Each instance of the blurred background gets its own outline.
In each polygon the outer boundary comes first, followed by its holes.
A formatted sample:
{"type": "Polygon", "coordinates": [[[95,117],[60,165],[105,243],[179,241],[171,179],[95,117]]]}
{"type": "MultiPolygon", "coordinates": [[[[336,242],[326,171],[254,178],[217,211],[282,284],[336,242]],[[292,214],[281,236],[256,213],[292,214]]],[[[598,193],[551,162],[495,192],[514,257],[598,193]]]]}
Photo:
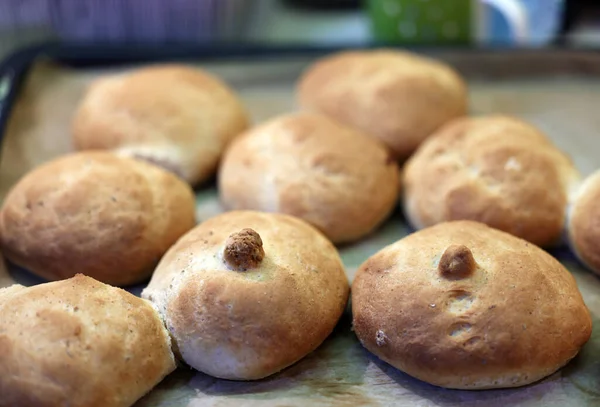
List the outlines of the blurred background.
{"type": "Polygon", "coordinates": [[[464,46],[542,47],[557,44],[579,47],[594,47],[600,45],[600,1],[593,0],[292,0],[0,0],[0,56],[18,47],[41,41],[54,40],[67,41],[140,43],[195,42],[218,44],[224,42],[288,45],[329,45],[356,46],[376,43],[417,45],[464,46]]]}

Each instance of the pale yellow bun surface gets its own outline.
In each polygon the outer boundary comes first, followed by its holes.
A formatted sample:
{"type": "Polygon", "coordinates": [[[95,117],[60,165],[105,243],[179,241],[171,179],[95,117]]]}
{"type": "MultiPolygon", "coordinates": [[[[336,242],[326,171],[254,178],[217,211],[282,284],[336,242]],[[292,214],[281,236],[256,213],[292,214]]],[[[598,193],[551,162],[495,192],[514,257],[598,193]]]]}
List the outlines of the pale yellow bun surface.
{"type": "Polygon", "coordinates": [[[150,283],[141,295],[156,304],[171,334],[180,357],[193,368],[219,378],[242,380],[260,379],[275,373],[294,363],[316,349],[333,330],[345,307],[349,291],[349,285],[339,256],[334,246],[317,230],[303,221],[286,215],[244,211],[234,211],[217,216],[202,223],[179,240],[166,254],[157,268],[150,283]]]}
{"type": "Polygon", "coordinates": [[[446,221],[459,220],[472,220],[482,222],[541,246],[552,246],[560,241],[570,192],[578,184],[580,176],[570,159],[555,147],[547,137],[534,127],[515,118],[494,115],[472,118],[460,118],[445,126],[425,142],[405,165],[403,173],[404,210],[410,223],[418,229],[446,221]]]}
{"type": "Polygon", "coordinates": [[[109,284],[124,285],[136,283],[148,278],[161,257],[176,240],[195,225],[195,198],[189,185],[168,171],[141,161],[117,156],[108,152],[83,152],[60,157],[37,167],[24,176],[9,192],[0,211],[0,247],[4,256],[11,261],[48,280],[64,279],[82,273],[109,284]]]}
{"type": "Polygon", "coordinates": [[[398,51],[381,49],[366,51],[350,51],[338,53],[319,60],[306,70],[298,84],[298,97],[301,106],[306,109],[324,113],[342,122],[360,129],[384,142],[398,159],[405,159],[416,149],[418,145],[442,125],[452,119],[467,114],[468,96],[465,82],[452,68],[442,63],[419,55],[398,51]]]}
{"type": "Polygon", "coordinates": [[[383,360],[412,376],[438,386],[460,389],[483,389],[522,386],[539,380],[557,371],[576,355],[591,336],[592,320],[573,277],[557,260],[535,245],[479,223],[468,221],[458,221],[438,225],[415,233],[385,248],[370,258],[359,268],[352,286],[353,326],[358,338],[367,349],[383,360]]]}
{"type": "Polygon", "coordinates": [[[568,241],[573,251],[582,262],[595,273],[600,274],[600,171],[598,171],[586,178],[581,187],[576,193],[571,205],[569,218],[567,223],[568,241]]]}
{"type": "Polygon", "coordinates": [[[221,201],[228,208],[238,210],[244,209],[283,213],[301,218],[315,226],[335,243],[354,241],[370,233],[388,217],[397,202],[399,191],[399,173],[398,166],[381,143],[360,132],[319,114],[309,113],[297,113],[277,117],[252,129],[234,141],[226,153],[220,168],[218,181],[221,201]]]}
{"type": "Polygon", "coordinates": [[[151,304],[123,290],[108,286],[83,275],[78,275],[70,279],[31,287],[13,286],[0,291],[0,406],[5,407],[129,407],[147,393],[177,366],[170,346],[170,338],[157,313],[151,304]]]}
{"type": "Polygon", "coordinates": [[[120,154],[141,158],[159,165],[176,173],[192,184],[200,183],[213,176],[221,155],[228,143],[248,126],[249,118],[239,99],[224,82],[203,70],[177,65],[157,65],[127,72],[123,74],[106,76],[93,82],[80,104],[72,123],[73,141],[77,150],[103,149],[114,150],[120,154]]]}

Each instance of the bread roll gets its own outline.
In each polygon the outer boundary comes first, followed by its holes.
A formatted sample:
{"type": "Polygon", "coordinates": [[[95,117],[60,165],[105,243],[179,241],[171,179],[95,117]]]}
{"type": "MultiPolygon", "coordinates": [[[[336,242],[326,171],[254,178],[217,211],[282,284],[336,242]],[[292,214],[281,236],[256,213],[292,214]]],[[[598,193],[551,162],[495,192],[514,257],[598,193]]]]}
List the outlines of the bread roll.
{"type": "Polygon", "coordinates": [[[399,191],[399,173],[397,164],[389,155],[383,145],[361,133],[319,114],[299,113],[278,117],[254,128],[236,140],[225,154],[219,172],[219,191],[222,203],[228,208],[238,210],[244,209],[283,213],[298,217],[314,225],[336,244],[356,240],[370,233],[387,218],[397,202],[399,191]]]}
{"type": "Polygon", "coordinates": [[[425,142],[406,164],[403,173],[404,195],[404,209],[409,222],[417,229],[452,220],[472,220],[482,222],[541,246],[550,246],[560,241],[570,191],[579,183],[579,174],[568,157],[556,148],[545,135],[532,126],[514,118],[494,115],[459,119],[447,125],[425,142]]]}
{"type": "Polygon", "coordinates": [[[382,140],[399,159],[405,159],[417,148],[419,144],[442,125],[452,119],[467,114],[468,98],[466,84],[452,68],[440,62],[411,53],[381,49],[361,51],[346,51],[323,58],[307,69],[298,84],[299,103],[306,109],[324,113],[342,122],[353,126],[382,140]]]}
{"type": "Polygon", "coordinates": [[[567,231],[568,241],[573,252],[587,267],[596,273],[600,275],[600,171],[597,171],[585,179],[581,187],[576,193],[572,202],[567,223],[567,231]]]}
{"type": "Polygon", "coordinates": [[[219,378],[238,380],[260,379],[275,373],[294,363],[316,349],[333,330],[345,307],[349,291],[348,282],[339,256],[333,245],[318,231],[299,219],[284,215],[244,211],[233,211],[211,218],[198,226],[179,240],[165,255],[142,296],[154,302],[165,320],[182,360],[197,370],[219,378]]]}
{"type": "Polygon", "coordinates": [[[74,117],[72,127],[74,146],[79,150],[106,149],[152,162],[176,173],[192,184],[199,184],[214,175],[220,156],[228,143],[248,126],[248,116],[240,101],[230,88],[219,79],[202,70],[175,65],[159,65],[131,71],[123,74],[104,76],[91,84],[74,117]]]}
{"type": "Polygon", "coordinates": [[[0,291],[0,401],[0,407],[54,407],[59,406],[82,407],[129,407],[148,392],[176,367],[168,333],[151,304],[123,290],[107,286],[81,274],[70,279],[26,288],[17,285],[0,291]]]}
{"type": "Polygon", "coordinates": [[[195,225],[195,199],[190,187],[174,175],[158,167],[136,160],[117,156],[107,152],[84,152],[61,157],[42,165],[25,175],[9,192],[0,211],[0,246],[7,259],[48,280],[64,279],[82,273],[109,284],[124,285],[136,283],[148,278],[161,256],[177,239],[195,225]]]}
{"type": "Polygon", "coordinates": [[[352,286],[352,306],[354,331],[364,346],[381,359],[412,376],[438,386],[459,389],[483,389],[521,386],[534,382],[555,372],[575,356],[591,336],[592,320],[573,277],[560,263],[540,248],[516,237],[472,221],[457,221],[437,225],[411,235],[385,248],[367,260],[358,270],[352,286]]]}

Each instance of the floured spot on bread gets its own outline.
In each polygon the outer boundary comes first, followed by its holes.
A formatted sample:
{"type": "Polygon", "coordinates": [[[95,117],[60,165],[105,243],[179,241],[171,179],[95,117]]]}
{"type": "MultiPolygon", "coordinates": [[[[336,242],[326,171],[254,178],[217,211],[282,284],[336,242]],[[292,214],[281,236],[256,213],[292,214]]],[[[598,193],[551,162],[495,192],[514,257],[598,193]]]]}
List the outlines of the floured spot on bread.
{"type": "Polygon", "coordinates": [[[460,336],[466,334],[468,334],[471,330],[472,325],[466,322],[460,322],[452,325],[449,330],[449,336],[454,337],[460,336]]]}
{"type": "Polygon", "coordinates": [[[461,290],[457,290],[450,293],[450,296],[447,302],[447,307],[448,311],[454,314],[461,314],[467,312],[471,307],[474,303],[475,299],[471,293],[466,291],[461,290]]]}
{"type": "Polygon", "coordinates": [[[383,346],[387,343],[387,339],[388,339],[383,330],[378,330],[376,334],[376,343],[379,347],[383,346]]]}

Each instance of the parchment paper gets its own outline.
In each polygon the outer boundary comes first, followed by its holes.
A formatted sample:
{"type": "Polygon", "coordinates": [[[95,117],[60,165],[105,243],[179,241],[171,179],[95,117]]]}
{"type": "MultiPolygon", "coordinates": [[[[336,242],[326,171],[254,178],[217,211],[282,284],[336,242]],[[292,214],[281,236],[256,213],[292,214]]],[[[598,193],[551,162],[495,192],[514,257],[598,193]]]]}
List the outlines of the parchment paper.
{"type": "MultiPolygon", "coordinates": [[[[238,382],[219,380],[183,367],[171,375],[149,394],[137,403],[136,407],[197,406],[241,407],[286,406],[462,406],[466,407],[543,406],[600,406],[600,278],[581,268],[565,248],[552,252],[566,265],[576,278],[585,300],[593,315],[595,327],[592,338],[576,359],[565,368],[539,383],[518,389],[482,391],[457,391],[441,389],[416,380],[383,363],[363,349],[351,330],[348,311],[330,338],[316,351],[295,365],[272,377],[254,382],[238,382]]],[[[584,176],[600,166],[600,80],[600,58],[592,54],[566,55],[548,54],[507,56],[458,54],[438,55],[458,67],[468,78],[471,89],[471,106],[474,113],[503,113],[519,116],[541,127],[561,148],[570,153],[584,176]]],[[[69,124],[72,113],[87,83],[102,72],[70,70],[40,60],[31,73],[12,114],[0,158],[0,198],[28,170],[49,159],[70,151],[69,124]]],[[[311,59],[296,58],[286,60],[254,61],[202,64],[205,68],[218,74],[238,90],[256,122],[295,109],[293,85],[298,75],[311,59]]],[[[351,281],[357,267],[369,256],[384,246],[410,233],[399,211],[375,234],[356,244],[339,248],[351,281]]],[[[221,212],[214,187],[210,185],[197,190],[197,216],[200,221],[221,212]]],[[[7,270],[2,261],[0,288],[15,281],[29,285],[41,281],[22,270],[7,270]]],[[[142,286],[130,288],[138,295],[142,286]]]]}

